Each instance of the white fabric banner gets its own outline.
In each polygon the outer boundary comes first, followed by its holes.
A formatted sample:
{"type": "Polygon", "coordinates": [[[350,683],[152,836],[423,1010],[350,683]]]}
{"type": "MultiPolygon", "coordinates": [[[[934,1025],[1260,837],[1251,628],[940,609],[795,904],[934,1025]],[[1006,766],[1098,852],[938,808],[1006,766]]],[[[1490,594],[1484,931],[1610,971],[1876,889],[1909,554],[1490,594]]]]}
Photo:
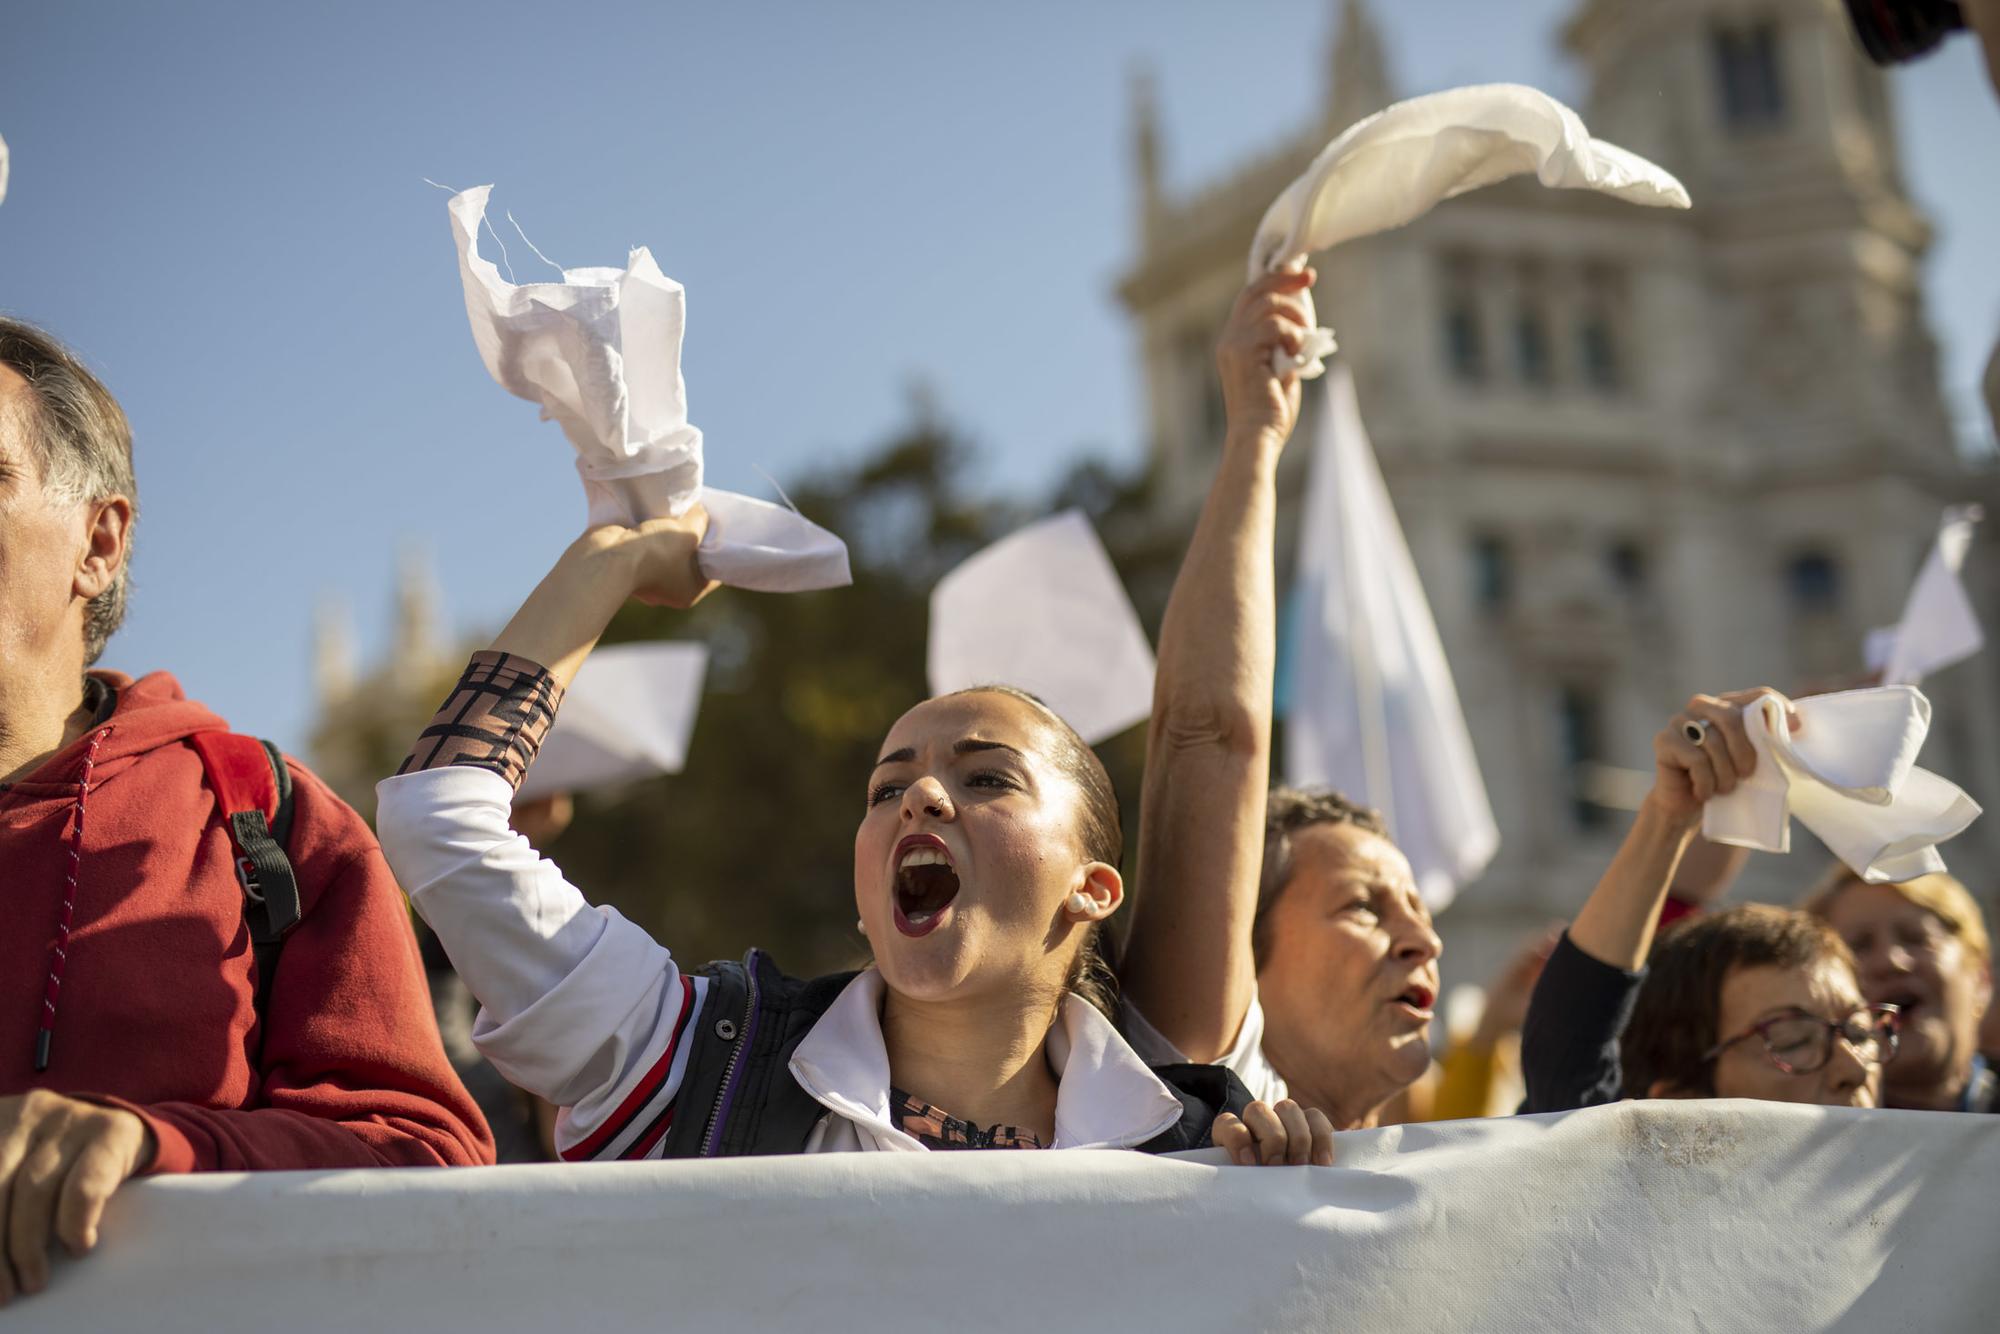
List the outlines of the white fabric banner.
{"type": "Polygon", "coordinates": [[[1499,847],[1499,835],[1435,623],[1360,416],[1350,370],[1344,363],[1334,366],[1319,410],[1299,539],[1297,616],[1289,644],[1290,699],[1284,723],[1285,776],[1294,786],[1330,786],[1382,812],[1433,912],[1449,904],[1458,887],[1482,871],[1499,847]]]}
{"type": "Polygon", "coordinates": [[[569,1330],[1140,1330],[1824,1331],[1990,1329],[2000,1290],[1993,1254],[2000,1117],[1859,1111],[1744,1102],[1627,1103],[1569,1114],[1401,1127],[1337,1137],[1337,1168],[1243,1168],[1114,1152],[833,1155],[678,1163],[198,1176],[140,1183],[113,1199],[98,1254],[58,1264],[52,1289],[6,1309],[9,1333],[413,1330],[434,1334],[569,1330]]]}

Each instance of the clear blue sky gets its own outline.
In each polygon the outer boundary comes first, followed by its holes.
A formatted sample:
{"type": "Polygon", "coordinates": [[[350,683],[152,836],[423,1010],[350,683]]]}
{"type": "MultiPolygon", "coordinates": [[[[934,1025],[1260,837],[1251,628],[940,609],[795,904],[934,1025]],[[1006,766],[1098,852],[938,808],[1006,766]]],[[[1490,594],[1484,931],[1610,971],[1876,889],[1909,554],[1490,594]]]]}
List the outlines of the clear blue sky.
{"type": "MultiPolygon", "coordinates": [[[[1193,184],[1303,123],[1318,100],[1335,0],[805,4],[524,3],[124,3],[12,6],[0,30],[0,131],[13,147],[14,181],[0,213],[0,307],[56,328],[96,364],[135,420],[143,506],[133,611],[106,664],[136,671],[164,665],[239,726],[301,747],[310,718],[310,624],[320,598],[347,598],[370,655],[386,640],[396,553],[411,542],[428,549],[459,628],[496,625],[580,525],[584,506],[560,433],[487,379],[467,332],[442,195],[421,182],[492,183],[539,246],[563,264],[618,263],[640,243],[690,289],[687,383],[718,485],[762,491],[753,463],[781,478],[869,446],[904,419],[907,385],[921,377],[982,447],[980,485],[1017,490],[1045,485],[1080,451],[1134,459],[1143,429],[1134,347],[1109,290],[1132,245],[1125,76],[1141,60],[1157,70],[1173,180],[1193,184]]],[[[1954,403],[1969,423],[1977,371],[2000,323],[2000,115],[1968,41],[1895,80],[1914,190],[1941,227],[1928,279],[1954,403]]],[[[1551,30],[1572,0],[1374,0],[1400,93],[1506,78],[1577,98],[1579,76],[1557,56],[1551,30]]]]}

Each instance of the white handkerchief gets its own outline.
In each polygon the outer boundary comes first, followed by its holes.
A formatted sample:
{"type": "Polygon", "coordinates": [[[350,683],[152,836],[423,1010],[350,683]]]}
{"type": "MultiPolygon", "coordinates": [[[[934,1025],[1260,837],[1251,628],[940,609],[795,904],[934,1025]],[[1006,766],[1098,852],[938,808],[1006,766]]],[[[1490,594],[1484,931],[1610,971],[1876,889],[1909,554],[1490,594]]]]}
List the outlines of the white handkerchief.
{"type": "MultiPolygon", "coordinates": [[[[1534,173],[1546,187],[1596,190],[1642,205],[1687,208],[1691,203],[1683,186],[1662,168],[1615,145],[1592,139],[1575,112],[1542,92],[1522,85],[1496,84],[1453,89],[1400,102],[1355,123],[1324,147],[1304,173],[1274,201],[1259,224],[1249,257],[1250,279],[1340,243],[1407,224],[1449,198],[1518,175],[1534,173]]],[[[1323,357],[1334,349],[1332,331],[1319,328],[1298,357],[1286,359],[1306,379],[1323,373],[1323,357]]]]}
{"type": "Polygon", "coordinates": [[[4,138],[0,138],[0,202],[4,202],[7,190],[9,171],[9,152],[4,138]]]}
{"type": "Polygon", "coordinates": [[[563,698],[557,718],[517,792],[516,800],[531,800],[551,794],[582,791],[681,770],[700,702],[709,650],[699,643],[672,642],[618,645],[598,650],[585,661],[563,698]]]}
{"type": "Polygon", "coordinates": [[[940,581],[931,596],[927,674],[934,695],[984,684],[1008,684],[1034,693],[1092,745],[1150,716],[1156,662],[1149,642],[1111,562],[1085,514],[1073,509],[1027,526],[970,557],[940,581]]]}
{"type": "MultiPolygon", "coordinates": [[[[456,241],[469,322],[484,365],[502,388],[541,405],[543,418],[558,421],[573,447],[589,505],[589,523],[635,524],[646,519],[681,515],[699,498],[712,511],[742,498],[703,488],[703,434],[689,423],[679,358],[685,327],[685,293],[682,285],[663,274],[644,246],[630,251],[627,268],[566,268],[561,282],[514,285],[477,251],[490,185],[456,193],[448,205],[456,241]]],[[[722,582],[769,591],[798,591],[849,584],[845,548],[838,538],[794,513],[766,506],[756,521],[753,544],[711,530],[699,554],[703,571],[722,582]]],[[[738,507],[734,531],[748,535],[752,526],[738,507]]]]}
{"type": "Polygon", "coordinates": [[[1802,724],[1795,734],[1788,728],[1778,696],[1768,694],[1745,707],[1746,730],[1759,759],[1754,773],[1731,794],[1710,799],[1704,811],[1703,834],[1710,841],[1774,852],[1789,852],[1789,819],[1795,816],[1863,880],[1873,883],[1902,881],[1945,868],[1935,845],[1961,833],[1980,813],[1980,807],[1954,784],[1914,764],[1929,727],[1931,710],[1927,697],[1911,686],[1889,686],[1802,698],[1793,702],[1802,724]]]}
{"type": "Polygon", "coordinates": [[[1983,632],[1960,575],[1976,524],[1983,518],[1979,505],[1949,507],[1943,514],[1936,540],[1909,594],[1898,625],[1872,631],[1866,639],[1864,651],[1869,670],[1882,672],[1882,684],[1919,684],[1924,677],[1977,653],[1983,646],[1983,632]]]}

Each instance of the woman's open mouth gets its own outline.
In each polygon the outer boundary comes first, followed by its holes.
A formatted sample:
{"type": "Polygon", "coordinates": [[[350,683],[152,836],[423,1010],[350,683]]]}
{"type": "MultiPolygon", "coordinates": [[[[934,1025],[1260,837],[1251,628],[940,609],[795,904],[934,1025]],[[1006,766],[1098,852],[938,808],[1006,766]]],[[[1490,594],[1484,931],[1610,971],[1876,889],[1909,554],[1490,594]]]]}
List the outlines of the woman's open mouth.
{"type": "Polygon", "coordinates": [[[935,835],[911,835],[898,844],[893,888],[895,926],[903,934],[912,938],[927,935],[941,925],[961,885],[948,850],[935,835]]]}

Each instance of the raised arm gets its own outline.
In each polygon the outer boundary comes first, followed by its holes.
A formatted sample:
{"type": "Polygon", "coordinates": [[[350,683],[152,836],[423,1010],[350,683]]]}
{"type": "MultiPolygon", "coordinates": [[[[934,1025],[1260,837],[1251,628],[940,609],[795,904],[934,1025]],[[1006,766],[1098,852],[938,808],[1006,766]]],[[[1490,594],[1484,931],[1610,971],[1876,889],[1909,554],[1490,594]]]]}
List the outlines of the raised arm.
{"type": "Polygon", "coordinates": [[[1272,372],[1273,349],[1296,350],[1310,323],[1299,297],[1315,276],[1306,271],[1271,275],[1252,284],[1239,296],[1216,352],[1229,422],[1218,469],[1168,605],[1162,631],[1141,808],[1137,909],[1122,974],[1126,993],[1150,1023],[1192,1061],[1212,1061],[1229,1050],[1255,993],[1251,935],[1257,900],[1269,766],[1275,635],[1273,554],[1276,467],[1296,420],[1301,393],[1296,375],[1272,372]]]}
{"type": "MultiPolygon", "coordinates": [[[[1655,782],[1610,866],[1552,953],[1536,987],[1523,1029],[1522,1059],[1529,1111],[1559,1111],[1618,1099],[1620,1093],[1618,1043],[1640,985],[1661,910],[1709,798],[1733,792],[1758,762],[1743,725],[1742,706],[1768,692],[1760,689],[1715,696],[1698,695],[1654,737],[1655,782]],[[1705,739],[1696,744],[1688,729],[1705,725],[1705,739]]],[[[1798,726],[1787,705],[1788,722],[1798,726]]]]}
{"type": "Polygon", "coordinates": [[[613,909],[595,907],[507,823],[513,793],[552,722],[566,686],[614,613],[629,595],[663,605],[688,606],[707,591],[694,559],[704,522],[698,510],[684,519],[654,521],[634,529],[596,528],[570,547],[494,643],[473,661],[398,773],[377,786],[381,845],[416,910],[431,924],[481,1008],[473,1040],[507,1079],[563,1108],[556,1137],[565,1157],[641,1157],[652,1151],[678,1090],[679,1043],[702,1001],[703,980],[683,975],[665,949],[613,909]]]}

